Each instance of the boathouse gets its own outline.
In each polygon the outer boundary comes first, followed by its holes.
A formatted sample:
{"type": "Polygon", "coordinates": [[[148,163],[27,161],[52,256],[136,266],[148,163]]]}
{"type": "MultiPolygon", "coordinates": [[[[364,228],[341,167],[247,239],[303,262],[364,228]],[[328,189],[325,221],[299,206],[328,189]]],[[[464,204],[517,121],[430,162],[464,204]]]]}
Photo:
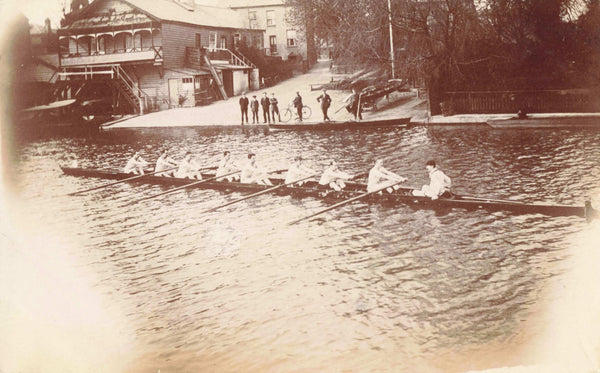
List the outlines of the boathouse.
{"type": "Polygon", "coordinates": [[[247,89],[258,89],[259,72],[254,64],[237,50],[236,44],[241,40],[257,48],[263,48],[265,29],[249,29],[239,13],[227,8],[198,5],[192,0],[95,0],[89,4],[66,15],[58,32],[59,46],[59,69],[56,85],[68,96],[74,96],[84,90],[95,92],[112,101],[114,112],[132,112],[141,113],[175,107],[200,105],[239,94],[247,89]]]}

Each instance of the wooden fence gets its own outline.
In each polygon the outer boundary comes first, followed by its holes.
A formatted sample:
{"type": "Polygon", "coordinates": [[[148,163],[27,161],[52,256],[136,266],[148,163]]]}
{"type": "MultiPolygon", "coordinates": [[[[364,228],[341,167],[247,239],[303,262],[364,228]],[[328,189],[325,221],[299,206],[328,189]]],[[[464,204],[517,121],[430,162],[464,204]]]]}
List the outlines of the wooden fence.
{"type": "Polygon", "coordinates": [[[460,92],[447,92],[442,103],[442,111],[444,115],[460,114],[493,113],[515,113],[521,110],[531,113],[572,112],[600,112],[600,90],[578,89],[565,90],[525,91],[460,92]]]}

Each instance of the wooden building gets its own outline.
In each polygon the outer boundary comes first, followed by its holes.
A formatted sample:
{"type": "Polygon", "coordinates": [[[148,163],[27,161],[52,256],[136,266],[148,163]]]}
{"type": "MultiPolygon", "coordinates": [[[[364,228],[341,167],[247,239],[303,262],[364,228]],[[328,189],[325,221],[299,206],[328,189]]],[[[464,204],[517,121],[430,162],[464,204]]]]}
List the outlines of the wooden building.
{"type": "Polygon", "coordinates": [[[264,30],[246,28],[243,19],[237,12],[226,8],[196,5],[193,1],[159,0],[96,0],[87,5],[66,15],[59,32],[59,84],[74,94],[86,89],[106,92],[106,87],[110,88],[113,107],[116,112],[142,112],[180,106],[192,106],[239,94],[243,91],[258,88],[258,70],[255,65],[235,49],[236,42],[243,39],[257,46],[262,46],[264,42],[264,30]]]}

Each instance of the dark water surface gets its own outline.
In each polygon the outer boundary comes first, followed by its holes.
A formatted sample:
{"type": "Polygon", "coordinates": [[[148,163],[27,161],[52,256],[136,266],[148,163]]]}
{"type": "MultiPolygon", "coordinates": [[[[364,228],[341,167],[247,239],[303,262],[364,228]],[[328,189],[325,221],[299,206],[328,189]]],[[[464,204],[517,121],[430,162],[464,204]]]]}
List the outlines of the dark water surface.
{"type": "Polygon", "coordinates": [[[302,154],[312,168],[321,169],[329,158],[338,159],[342,169],[353,174],[367,171],[376,158],[384,158],[386,167],[408,178],[408,184],[419,187],[428,181],[424,163],[433,158],[452,179],[455,192],[510,199],[582,205],[588,196],[600,206],[600,130],[496,130],[472,127],[434,128],[415,127],[406,130],[354,131],[318,133],[266,132],[261,128],[196,128],[117,130],[96,134],[39,137],[19,141],[16,190],[19,199],[13,210],[25,233],[44,242],[23,255],[50,273],[68,261],[75,269],[54,287],[52,274],[46,286],[59,294],[65,283],[85,284],[64,302],[54,307],[65,310],[65,328],[82,328],[64,335],[91,335],[84,340],[72,339],[73,345],[88,345],[78,359],[116,364],[116,370],[134,372],[264,371],[279,372],[457,372],[506,366],[583,361],[582,372],[599,363],[598,349],[581,341],[583,332],[598,336],[600,308],[588,297],[599,294],[597,270],[588,268],[588,260],[599,262],[594,239],[599,237],[600,227],[581,218],[460,211],[443,212],[357,203],[324,214],[318,219],[290,227],[285,223],[327,206],[321,200],[265,195],[206,214],[200,212],[241,196],[209,190],[187,190],[135,205],[125,205],[132,199],[157,193],[167,188],[136,183],[120,184],[79,196],[65,196],[70,192],[104,184],[104,180],[62,176],[58,165],[77,161],[80,167],[121,168],[135,149],[141,149],[146,160],[155,161],[161,147],[169,147],[178,159],[188,150],[198,155],[205,165],[215,165],[222,150],[231,150],[234,159],[242,159],[249,150],[257,153],[258,162],[268,169],[284,169],[296,154],[302,154]],[[579,345],[556,355],[553,339],[579,345]],[[582,325],[562,327],[575,317],[582,325]],[[573,316],[571,306],[583,312],[573,316]]]}

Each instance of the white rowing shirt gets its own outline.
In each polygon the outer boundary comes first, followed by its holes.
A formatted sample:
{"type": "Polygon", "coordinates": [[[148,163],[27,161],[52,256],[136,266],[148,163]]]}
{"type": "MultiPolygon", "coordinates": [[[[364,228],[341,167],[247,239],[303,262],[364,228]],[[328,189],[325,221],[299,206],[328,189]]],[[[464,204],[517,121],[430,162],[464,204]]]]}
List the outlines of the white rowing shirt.
{"type": "Polygon", "coordinates": [[[335,169],[335,168],[330,166],[325,170],[320,179],[319,182],[320,185],[328,185],[332,182],[336,181],[340,179],[346,180],[350,178],[352,176],[348,174],[335,169]]]}

